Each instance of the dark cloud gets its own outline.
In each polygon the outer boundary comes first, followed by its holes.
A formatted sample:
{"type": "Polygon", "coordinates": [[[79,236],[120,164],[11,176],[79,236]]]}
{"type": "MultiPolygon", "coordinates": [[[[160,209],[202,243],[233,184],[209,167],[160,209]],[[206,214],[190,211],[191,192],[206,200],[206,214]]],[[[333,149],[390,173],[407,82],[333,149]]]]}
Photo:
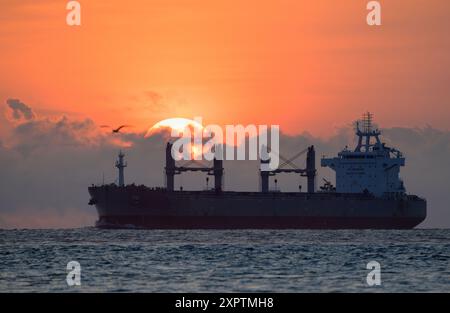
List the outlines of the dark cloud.
{"type": "Polygon", "coordinates": [[[80,120],[71,120],[64,116],[56,120],[52,120],[47,118],[41,119],[35,119],[21,123],[14,128],[13,135],[16,143],[14,147],[15,149],[25,155],[28,155],[35,150],[42,149],[48,149],[49,147],[58,148],[65,146],[92,146],[98,144],[103,140],[107,140],[107,138],[99,133],[97,127],[91,119],[80,120]]]}
{"type": "Polygon", "coordinates": [[[28,106],[24,103],[17,99],[8,99],[6,102],[11,110],[12,110],[12,116],[15,120],[19,120],[23,119],[28,121],[34,119],[35,117],[33,110],[28,106]]]}

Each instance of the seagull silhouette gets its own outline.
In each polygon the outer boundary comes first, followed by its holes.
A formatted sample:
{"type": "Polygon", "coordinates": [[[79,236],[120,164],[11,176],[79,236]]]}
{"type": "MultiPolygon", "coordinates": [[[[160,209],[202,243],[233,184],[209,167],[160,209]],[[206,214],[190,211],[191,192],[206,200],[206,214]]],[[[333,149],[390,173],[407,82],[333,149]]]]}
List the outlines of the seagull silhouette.
{"type": "MultiPolygon", "coordinates": [[[[112,133],[119,133],[122,128],[129,127],[133,127],[130,125],[122,125],[117,128],[115,129],[112,129],[112,133]]],[[[110,128],[110,126],[108,125],[102,125],[99,127],[104,128],[110,128]]]]}

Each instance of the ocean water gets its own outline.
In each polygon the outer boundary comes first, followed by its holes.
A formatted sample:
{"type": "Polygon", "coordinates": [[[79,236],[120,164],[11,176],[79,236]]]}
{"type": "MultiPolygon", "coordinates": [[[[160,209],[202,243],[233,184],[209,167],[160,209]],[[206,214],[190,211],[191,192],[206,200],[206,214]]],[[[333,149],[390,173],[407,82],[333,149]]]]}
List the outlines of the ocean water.
{"type": "Polygon", "coordinates": [[[363,231],[261,230],[216,231],[206,230],[101,230],[93,228],[65,230],[0,230],[0,292],[450,292],[450,230],[363,231]],[[77,261],[81,268],[81,286],[69,286],[66,281],[67,265],[71,261],[77,261]],[[365,267],[370,260],[380,263],[381,286],[368,286],[366,278],[371,271],[365,267]]]}

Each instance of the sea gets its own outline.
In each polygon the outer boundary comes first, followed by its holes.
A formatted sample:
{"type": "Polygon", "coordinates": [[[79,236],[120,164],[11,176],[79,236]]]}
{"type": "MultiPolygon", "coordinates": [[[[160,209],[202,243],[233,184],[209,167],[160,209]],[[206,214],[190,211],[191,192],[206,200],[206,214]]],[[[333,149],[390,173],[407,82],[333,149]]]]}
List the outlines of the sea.
{"type": "Polygon", "coordinates": [[[0,230],[0,292],[184,292],[286,292],[291,293],[330,292],[450,292],[450,230],[443,229],[387,230],[102,230],[94,228],[53,230],[0,230]]]}

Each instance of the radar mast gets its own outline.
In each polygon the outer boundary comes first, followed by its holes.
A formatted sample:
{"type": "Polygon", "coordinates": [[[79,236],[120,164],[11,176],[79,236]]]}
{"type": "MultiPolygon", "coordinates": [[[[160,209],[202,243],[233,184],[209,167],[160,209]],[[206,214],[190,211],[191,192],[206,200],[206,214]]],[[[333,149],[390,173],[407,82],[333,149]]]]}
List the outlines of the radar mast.
{"type": "Polygon", "coordinates": [[[358,137],[358,143],[355,149],[355,152],[368,152],[375,146],[381,147],[381,142],[379,138],[380,132],[377,127],[376,129],[372,123],[373,119],[373,114],[369,112],[363,113],[363,115],[361,120],[356,121],[356,125],[355,130],[358,137]],[[375,138],[375,142],[373,144],[371,138],[375,138]]]}

